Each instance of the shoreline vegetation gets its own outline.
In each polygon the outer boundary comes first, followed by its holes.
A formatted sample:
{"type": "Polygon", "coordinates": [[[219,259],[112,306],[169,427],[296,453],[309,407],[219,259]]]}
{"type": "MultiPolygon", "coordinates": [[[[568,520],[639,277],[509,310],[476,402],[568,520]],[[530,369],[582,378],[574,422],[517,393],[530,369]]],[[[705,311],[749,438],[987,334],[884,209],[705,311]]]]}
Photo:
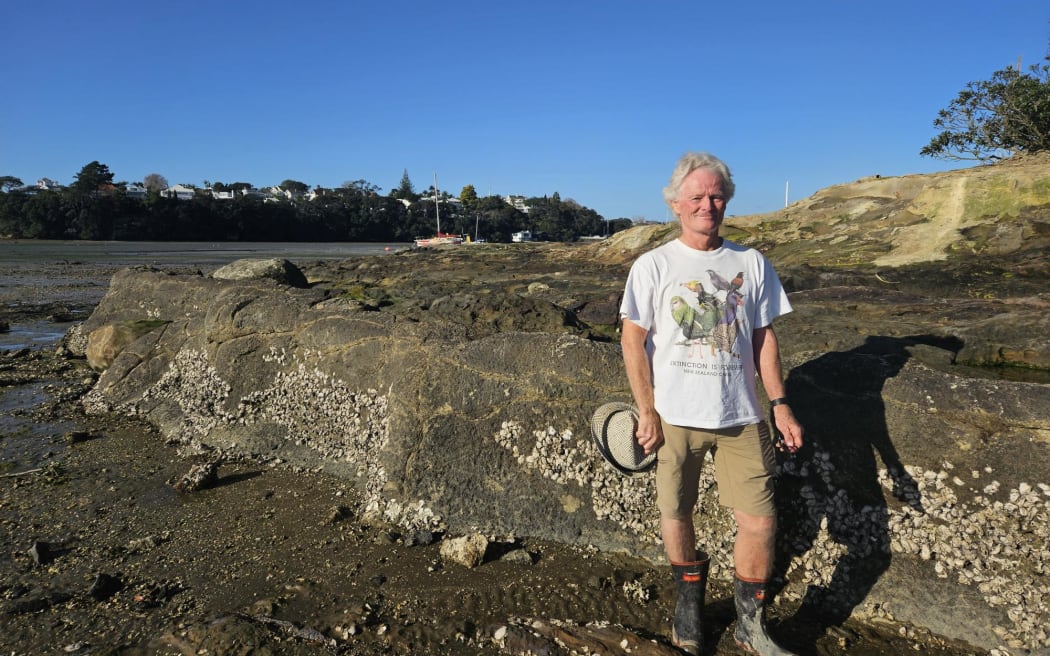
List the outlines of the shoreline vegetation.
{"type": "Polygon", "coordinates": [[[524,230],[545,234],[552,241],[572,241],[589,235],[607,234],[632,226],[632,220],[624,218],[609,220],[570,198],[562,199],[558,192],[539,197],[479,196],[470,184],[456,196],[433,186],[417,194],[406,172],[399,187],[382,196],[379,187],[361,179],[335,189],[313,188],[292,179],[262,191],[246,183],[168,186],[161,176],[145,184],[117,182],[107,166],[96,161],[85,165],[68,187],[43,179],[35,186],[24,185],[14,176],[0,177],[0,237],[27,239],[64,239],[142,241],[229,241],[250,240],[278,242],[412,242],[418,238],[432,236],[439,215],[444,232],[492,242],[510,242],[514,233],[524,230]]]}

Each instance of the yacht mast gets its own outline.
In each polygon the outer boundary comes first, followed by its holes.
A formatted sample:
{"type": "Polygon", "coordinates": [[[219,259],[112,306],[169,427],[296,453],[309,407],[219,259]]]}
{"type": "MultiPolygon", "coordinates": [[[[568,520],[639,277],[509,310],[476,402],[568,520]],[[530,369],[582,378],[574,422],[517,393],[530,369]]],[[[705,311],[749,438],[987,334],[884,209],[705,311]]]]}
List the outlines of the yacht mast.
{"type": "Polygon", "coordinates": [[[436,172],[434,174],[434,192],[435,206],[437,226],[437,236],[441,236],[440,219],[440,215],[438,194],[438,190],[436,172]]]}

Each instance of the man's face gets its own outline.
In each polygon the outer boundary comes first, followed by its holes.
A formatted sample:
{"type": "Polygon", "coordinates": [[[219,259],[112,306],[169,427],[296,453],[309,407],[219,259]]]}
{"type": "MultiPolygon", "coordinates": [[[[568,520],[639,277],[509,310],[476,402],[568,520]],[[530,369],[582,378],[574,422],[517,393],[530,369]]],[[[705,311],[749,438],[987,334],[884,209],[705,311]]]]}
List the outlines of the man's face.
{"type": "Polygon", "coordinates": [[[680,188],[678,196],[672,203],[672,209],[679,218],[684,235],[700,235],[715,237],[723,220],[727,204],[727,200],[721,175],[706,169],[697,169],[686,176],[680,188]]]}

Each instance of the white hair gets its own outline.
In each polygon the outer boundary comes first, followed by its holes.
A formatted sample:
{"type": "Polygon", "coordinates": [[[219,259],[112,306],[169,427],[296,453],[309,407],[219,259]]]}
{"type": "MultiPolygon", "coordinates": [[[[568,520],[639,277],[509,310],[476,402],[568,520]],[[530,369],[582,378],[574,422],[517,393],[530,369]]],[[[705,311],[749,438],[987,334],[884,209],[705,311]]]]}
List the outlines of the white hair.
{"type": "Polygon", "coordinates": [[[672,202],[677,199],[682,183],[687,176],[698,169],[703,169],[711,171],[721,176],[726,202],[733,198],[735,191],[735,186],[728,166],[720,159],[706,152],[688,152],[679,159],[671,176],[669,183],[663,190],[665,202],[670,206],[672,202]]]}

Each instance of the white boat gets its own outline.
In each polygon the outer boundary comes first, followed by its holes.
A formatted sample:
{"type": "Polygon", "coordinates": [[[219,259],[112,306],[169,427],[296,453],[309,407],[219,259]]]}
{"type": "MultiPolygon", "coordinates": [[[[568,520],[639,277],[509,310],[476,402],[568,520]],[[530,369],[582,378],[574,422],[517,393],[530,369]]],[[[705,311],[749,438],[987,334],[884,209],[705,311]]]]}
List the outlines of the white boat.
{"type": "Polygon", "coordinates": [[[434,192],[436,223],[436,236],[419,238],[414,239],[415,246],[420,247],[428,247],[454,245],[459,245],[465,242],[462,235],[459,235],[441,232],[438,190],[436,174],[434,175],[434,192]]]}
{"type": "Polygon", "coordinates": [[[520,243],[529,242],[535,241],[535,237],[531,231],[520,231],[512,234],[512,242],[516,243],[520,243]]]}
{"type": "Polygon", "coordinates": [[[435,237],[417,238],[413,241],[417,247],[428,247],[448,245],[458,245],[464,243],[464,238],[460,235],[448,234],[439,232],[435,237]]]}

